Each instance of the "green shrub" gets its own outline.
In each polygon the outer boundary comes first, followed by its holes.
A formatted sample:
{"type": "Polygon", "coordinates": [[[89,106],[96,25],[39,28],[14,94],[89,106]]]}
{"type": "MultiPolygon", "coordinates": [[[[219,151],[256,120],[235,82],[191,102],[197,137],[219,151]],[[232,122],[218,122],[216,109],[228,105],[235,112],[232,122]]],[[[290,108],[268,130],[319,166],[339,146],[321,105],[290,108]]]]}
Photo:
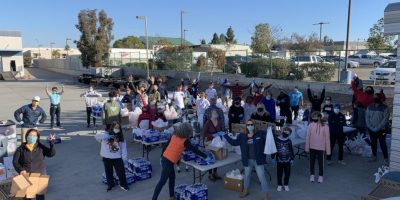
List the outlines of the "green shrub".
{"type": "Polygon", "coordinates": [[[336,69],[335,65],[324,63],[312,63],[310,64],[305,64],[301,65],[301,67],[307,74],[312,80],[316,81],[325,82],[330,81],[333,76],[334,76],[335,70],[336,69]]]}
{"type": "Polygon", "coordinates": [[[147,68],[146,63],[133,62],[131,63],[125,63],[124,65],[128,67],[136,67],[146,69],[147,68]]]}
{"type": "Polygon", "coordinates": [[[242,73],[246,74],[246,76],[255,77],[268,77],[276,79],[283,79],[287,78],[288,75],[291,69],[291,68],[288,61],[283,59],[277,58],[271,60],[266,58],[256,58],[251,61],[252,62],[246,63],[242,63],[241,65],[242,73]],[[271,70],[272,68],[272,72],[271,74],[271,70]]]}

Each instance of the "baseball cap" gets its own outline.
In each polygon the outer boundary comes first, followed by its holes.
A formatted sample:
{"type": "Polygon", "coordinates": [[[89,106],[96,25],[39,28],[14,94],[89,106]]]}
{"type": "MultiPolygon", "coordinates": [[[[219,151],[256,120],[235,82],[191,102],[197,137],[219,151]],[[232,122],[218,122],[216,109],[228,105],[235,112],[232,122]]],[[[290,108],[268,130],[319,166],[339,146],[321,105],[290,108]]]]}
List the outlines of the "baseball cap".
{"type": "Polygon", "coordinates": [[[38,96],[34,96],[32,100],[33,101],[38,101],[39,102],[40,101],[40,97],[38,96]]]}

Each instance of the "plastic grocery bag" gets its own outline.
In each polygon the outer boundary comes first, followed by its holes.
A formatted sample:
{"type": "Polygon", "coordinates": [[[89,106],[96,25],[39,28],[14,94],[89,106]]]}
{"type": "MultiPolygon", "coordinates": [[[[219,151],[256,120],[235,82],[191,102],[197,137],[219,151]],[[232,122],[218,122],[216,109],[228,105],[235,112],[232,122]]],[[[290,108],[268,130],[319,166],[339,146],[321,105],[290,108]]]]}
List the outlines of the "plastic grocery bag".
{"type": "Polygon", "coordinates": [[[145,130],[149,129],[149,120],[142,120],[139,125],[140,128],[145,130]]]}
{"type": "Polygon", "coordinates": [[[121,109],[121,113],[120,111],[121,117],[125,117],[129,116],[129,110],[126,108],[121,109]]]}
{"type": "Polygon", "coordinates": [[[272,129],[270,125],[267,130],[266,140],[264,150],[264,154],[270,155],[276,153],[277,151],[275,143],[273,136],[272,129]]]}
{"type": "Polygon", "coordinates": [[[133,125],[135,127],[137,126],[139,115],[142,114],[142,110],[138,107],[136,107],[133,112],[130,112],[129,115],[129,123],[133,125]]]}
{"type": "Polygon", "coordinates": [[[173,120],[178,118],[178,114],[173,106],[166,106],[166,110],[164,111],[164,115],[167,120],[173,120]]]}
{"type": "Polygon", "coordinates": [[[225,147],[225,142],[221,140],[221,137],[214,137],[210,145],[211,146],[218,148],[222,148],[225,147]]]}

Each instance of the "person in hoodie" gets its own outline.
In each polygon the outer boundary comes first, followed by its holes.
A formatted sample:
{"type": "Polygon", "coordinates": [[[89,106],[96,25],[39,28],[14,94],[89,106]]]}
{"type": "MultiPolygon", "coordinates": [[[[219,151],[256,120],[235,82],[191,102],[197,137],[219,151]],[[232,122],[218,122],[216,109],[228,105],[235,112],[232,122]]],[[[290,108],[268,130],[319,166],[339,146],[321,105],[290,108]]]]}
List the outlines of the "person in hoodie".
{"type": "Polygon", "coordinates": [[[160,76],[158,79],[158,91],[160,94],[161,101],[162,100],[168,99],[168,94],[166,86],[164,83],[163,79],[160,76]]]}
{"type": "Polygon", "coordinates": [[[266,90],[265,95],[262,99],[261,102],[263,103],[266,110],[269,114],[271,118],[275,121],[276,121],[276,103],[274,99],[273,100],[272,92],[270,90],[266,90]]]}
{"type": "Polygon", "coordinates": [[[244,109],[241,105],[241,99],[240,97],[236,97],[232,106],[230,107],[228,115],[229,123],[229,128],[230,132],[232,130],[231,127],[232,123],[239,123],[243,122],[244,116],[244,109]]]}
{"type": "Polygon", "coordinates": [[[255,112],[256,112],[256,107],[253,103],[254,99],[252,96],[247,96],[245,103],[243,106],[244,112],[244,121],[246,121],[250,119],[252,114],[255,112]]]}
{"type": "Polygon", "coordinates": [[[322,113],[326,113],[328,116],[333,113],[334,105],[332,103],[332,98],[331,96],[327,96],[325,99],[325,103],[322,109],[322,113]]]}
{"type": "MultiPolygon", "coordinates": [[[[286,117],[286,123],[291,124],[292,124],[292,112],[290,106],[290,99],[289,95],[287,95],[283,89],[280,89],[280,93],[278,97],[277,98],[276,103],[280,108],[280,116],[282,116],[286,117]]],[[[281,124],[284,124],[283,121],[284,120],[281,120],[281,124]]]]}
{"type": "MultiPolygon", "coordinates": [[[[343,158],[343,148],[345,139],[345,135],[342,127],[346,125],[346,121],[345,117],[340,111],[340,104],[335,104],[333,109],[333,113],[330,114],[328,120],[330,135],[330,141],[331,151],[333,151],[333,149],[337,141],[339,150],[338,161],[339,164],[346,165],[343,158]]],[[[332,164],[331,158],[332,156],[330,155],[328,156],[327,157],[327,163],[328,165],[332,164]]]]}
{"type": "MultiPolygon", "coordinates": [[[[95,91],[93,86],[91,85],[90,84],[88,91],[85,92],[80,95],[80,97],[84,97],[85,99],[86,110],[87,118],[87,127],[90,128],[90,121],[91,117],[92,113],[92,106],[97,104],[98,102],[98,98],[102,97],[102,95],[96,91],[95,91]]],[[[93,126],[96,126],[96,118],[92,116],[93,120],[93,126]]]]}
{"type": "Polygon", "coordinates": [[[312,111],[311,113],[315,111],[321,111],[321,106],[325,98],[325,86],[323,86],[323,89],[321,93],[321,95],[318,99],[318,95],[316,93],[312,93],[311,88],[310,90],[310,86],[308,83],[307,93],[310,103],[311,101],[312,107],[312,111]]]}
{"type": "Polygon", "coordinates": [[[120,111],[121,113],[121,108],[117,100],[116,93],[115,91],[111,91],[109,94],[109,96],[110,100],[104,104],[103,109],[102,117],[103,125],[107,126],[106,127],[106,130],[109,130],[112,123],[113,124],[115,122],[119,123],[121,122],[121,118],[120,111]]]}
{"type": "Polygon", "coordinates": [[[366,110],[365,116],[366,120],[366,124],[371,141],[371,147],[373,156],[369,162],[377,162],[377,141],[379,140],[380,145],[384,158],[385,164],[388,164],[388,152],[386,142],[386,134],[388,133],[389,113],[388,106],[383,103],[381,99],[381,94],[378,93],[374,95],[374,103],[368,106],[366,110]]]}
{"type": "Polygon", "coordinates": [[[107,132],[102,132],[96,133],[95,138],[97,141],[101,143],[100,154],[102,158],[104,165],[107,182],[108,187],[107,188],[107,192],[111,190],[115,187],[114,176],[114,168],[119,180],[120,184],[120,188],[124,191],[128,191],[129,189],[126,178],[125,169],[124,165],[128,164],[127,163],[127,149],[123,134],[122,129],[119,123],[114,122],[110,126],[106,131],[107,132]]]}
{"type": "MultiPolygon", "coordinates": [[[[54,145],[55,138],[55,134],[50,134],[49,147],[48,147],[40,142],[40,134],[37,129],[29,129],[26,134],[25,137],[26,142],[23,142],[17,149],[14,154],[13,159],[13,165],[16,172],[22,175],[28,175],[31,173],[39,173],[45,175],[47,174],[45,161],[45,157],[53,157],[56,153],[54,145]]],[[[45,195],[36,195],[36,200],[45,200],[45,195]]]]}
{"type": "Polygon", "coordinates": [[[294,153],[291,139],[289,137],[291,133],[291,129],[289,128],[284,128],[282,132],[282,134],[275,138],[275,142],[277,151],[277,153],[273,154],[272,157],[274,163],[277,163],[277,181],[278,185],[277,190],[278,192],[282,191],[282,187],[286,191],[290,191],[289,184],[290,175],[291,171],[291,167],[294,163],[294,153]],[[284,181],[282,185],[282,179],[284,173],[284,181]]]}
{"type": "MultiPolygon", "coordinates": [[[[364,91],[360,90],[357,88],[355,80],[353,80],[351,84],[352,89],[354,93],[357,102],[358,102],[362,104],[364,108],[366,108],[373,103],[374,103],[374,96],[375,92],[372,86],[369,86],[365,87],[364,91]]],[[[386,97],[383,91],[384,90],[381,90],[379,95],[381,102],[384,102],[386,99],[386,97]]]]}
{"type": "Polygon", "coordinates": [[[315,164],[316,158],[318,161],[319,168],[318,175],[319,175],[318,180],[319,184],[323,182],[324,166],[323,162],[324,158],[325,151],[328,156],[331,154],[330,139],[329,126],[324,123],[323,121],[321,112],[314,111],[311,116],[312,121],[309,125],[307,131],[306,141],[305,146],[305,151],[310,154],[310,182],[315,182],[315,164]]]}

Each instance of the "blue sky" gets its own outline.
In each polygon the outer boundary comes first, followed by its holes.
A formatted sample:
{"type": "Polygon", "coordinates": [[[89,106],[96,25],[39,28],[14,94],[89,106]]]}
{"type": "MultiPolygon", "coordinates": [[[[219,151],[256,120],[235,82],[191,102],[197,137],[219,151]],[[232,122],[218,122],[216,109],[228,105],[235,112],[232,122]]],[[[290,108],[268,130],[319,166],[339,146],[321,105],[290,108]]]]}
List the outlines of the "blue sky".
{"type": "MultiPolygon", "coordinates": [[[[345,40],[348,0],[248,0],[244,1],[224,0],[140,0],[36,0],[1,0],[0,30],[19,30],[23,34],[23,47],[37,47],[38,43],[48,47],[50,42],[55,42],[57,47],[64,47],[66,38],[79,39],[79,32],[75,27],[78,12],[82,9],[104,9],[114,21],[114,29],[113,33],[116,39],[129,35],[144,35],[144,22],[135,19],[135,15],[147,15],[149,25],[149,35],[160,36],[180,37],[180,9],[187,11],[184,17],[184,28],[189,30],[186,35],[187,40],[197,44],[203,37],[209,43],[214,32],[225,33],[228,26],[233,27],[238,43],[251,43],[250,38],[256,24],[261,23],[268,23],[282,28],[283,36],[290,36],[294,31],[303,35],[315,32],[319,34],[319,27],[311,24],[322,21],[331,23],[323,27],[323,35],[327,35],[335,40],[345,40]]],[[[350,34],[350,40],[364,39],[368,38],[369,29],[379,18],[383,17],[385,6],[397,0],[353,0],[350,34]]]]}

